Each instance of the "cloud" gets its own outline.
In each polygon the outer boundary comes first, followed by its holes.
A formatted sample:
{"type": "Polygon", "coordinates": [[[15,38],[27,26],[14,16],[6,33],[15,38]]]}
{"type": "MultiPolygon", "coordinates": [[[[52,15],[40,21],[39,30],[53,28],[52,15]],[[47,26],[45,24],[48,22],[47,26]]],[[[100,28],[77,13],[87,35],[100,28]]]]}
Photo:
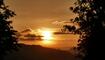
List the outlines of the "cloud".
{"type": "Polygon", "coordinates": [[[55,21],[53,22],[52,23],[52,24],[59,25],[73,25],[75,24],[69,21],[55,21]]]}
{"type": "Polygon", "coordinates": [[[69,21],[56,21],[52,22],[52,24],[57,25],[66,25],[75,26],[76,28],[80,28],[79,27],[78,23],[73,23],[69,21]]]}
{"type": "Polygon", "coordinates": [[[20,40],[41,40],[41,38],[42,36],[37,35],[34,33],[31,32],[35,31],[30,28],[28,28],[19,33],[21,34],[20,38],[19,36],[20,40]]]}
{"type": "Polygon", "coordinates": [[[34,34],[28,34],[24,35],[24,37],[36,37],[36,35],[34,34]]]}
{"type": "Polygon", "coordinates": [[[61,25],[65,23],[67,21],[55,21],[51,23],[53,24],[60,25],[61,23],[61,25]]]}
{"type": "Polygon", "coordinates": [[[33,30],[29,28],[26,29],[22,31],[21,32],[21,33],[25,33],[30,32],[33,30]]]}

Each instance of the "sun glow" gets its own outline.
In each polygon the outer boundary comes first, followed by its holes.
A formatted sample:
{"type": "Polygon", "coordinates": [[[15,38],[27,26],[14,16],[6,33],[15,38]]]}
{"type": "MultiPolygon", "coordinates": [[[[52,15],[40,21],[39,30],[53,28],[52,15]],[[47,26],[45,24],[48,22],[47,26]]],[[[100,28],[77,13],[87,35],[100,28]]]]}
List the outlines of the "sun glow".
{"type": "Polygon", "coordinates": [[[42,36],[43,41],[41,41],[45,44],[51,44],[53,39],[53,31],[50,30],[52,29],[45,28],[47,29],[43,28],[45,29],[40,29],[38,30],[43,37],[42,36]]]}
{"type": "Polygon", "coordinates": [[[49,31],[43,31],[42,34],[43,38],[41,39],[47,40],[47,41],[52,39],[52,33],[49,31]]]}

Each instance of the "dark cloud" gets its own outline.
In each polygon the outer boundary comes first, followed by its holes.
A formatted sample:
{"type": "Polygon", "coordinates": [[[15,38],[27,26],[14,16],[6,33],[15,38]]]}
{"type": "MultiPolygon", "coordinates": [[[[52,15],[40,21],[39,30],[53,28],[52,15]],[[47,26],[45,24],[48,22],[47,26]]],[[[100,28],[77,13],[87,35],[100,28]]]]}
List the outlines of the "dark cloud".
{"type": "Polygon", "coordinates": [[[19,36],[20,40],[41,40],[41,36],[42,38],[43,36],[36,35],[34,32],[34,34],[30,32],[34,31],[30,28],[28,28],[20,32],[21,35],[19,36]]]}
{"type": "Polygon", "coordinates": [[[23,40],[42,40],[42,37],[41,39],[42,36],[37,36],[34,34],[27,34],[22,36],[24,37],[20,39],[23,40]]]}

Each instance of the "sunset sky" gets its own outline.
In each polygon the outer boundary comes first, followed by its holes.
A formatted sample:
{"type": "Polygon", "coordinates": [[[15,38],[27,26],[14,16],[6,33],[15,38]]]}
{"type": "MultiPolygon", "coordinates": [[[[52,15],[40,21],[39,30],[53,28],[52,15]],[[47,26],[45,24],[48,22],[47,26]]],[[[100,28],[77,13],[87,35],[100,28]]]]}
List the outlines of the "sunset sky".
{"type": "Polygon", "coordinates": [[[61,28],[62,26],[62,24],[58,25],[53,23],[58,21],[62,22],[63,21],[68,21],[72,18],[73,18],[74,15],[73,14],[69,9],[70,6],[74,6],[73,5],[74,0],[6,0],[6,4],[10,6],[9,8],[14,11],[15,11],[16,15],[17,14],[14,18],[13,21],[13,25],[15,29],[19,31],[23,30],[27,28],[37,29],[45,27],[50,28],[56,29],[57,28],[61,28]]]}
{"type": "Polygon", "coordinates": [[[75,17],[75,14],[72,13],[69,8],[72,6],[74,6],[74,1],[76,0],[7,0],[5,1],[6,5],[9,5],[9,8],[14,11],[17,15],[16,16],[12,18],[14,28],[20,32],[22,31],[29,31],[29,33],[33,34],[33,32],[36,36],[37,35],[35,30],[37,30],[41,33],[38,34],[44,37],[41,38],[44,39],[40,42],[35,42],[35,40],[31,40],[31,41],[29,40],[37,37],[30,37],[33,35],[30,35],[26,32],[25,33],[26,35],[23,34],[21,37],[23,40],[25,39],[28,41],[20,41],[20,43],[31,44],[37,44],[42,46],[55,48],[60,49],[68,49],[69,51],[70,47],[71,47],[76,45],[77,43],[78,35],[67,34],[67,35],[62,34],[58,35],[55,35],[51,32],[55,30],[55,31],[60,32],[63,25],[66,24],[71,24],[69,20],[75,17]],[[28,36],[26,37],[23,36],[28,36]],[[68,22],[70,23],[67,23],[68,22]],[[46,29],[47,28],[49,29],[46,29]]]}

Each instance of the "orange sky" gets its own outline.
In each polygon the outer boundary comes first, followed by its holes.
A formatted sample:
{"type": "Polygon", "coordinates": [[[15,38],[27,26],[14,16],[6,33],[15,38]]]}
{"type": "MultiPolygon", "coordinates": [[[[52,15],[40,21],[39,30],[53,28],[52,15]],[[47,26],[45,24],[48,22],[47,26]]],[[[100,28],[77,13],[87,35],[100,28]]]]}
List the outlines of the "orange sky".
{"type": "MultiPolygon", "coordinates": [[[[75,14],[72,13],[69,9],[69,7],[73,6],[73,4],[75,0],[6,0],[6,4],[10,6],[9,8],[13,10],[14,10],[17,15],[12,19],[13,21],[13,25],[16,30],[21,31],[26,30],[24,29],[31,28],[32,30],[36,30],[39,29],[44,30],[41,28],[45,27],[43,28],[52,28],[52,30],[55,29],[62,28],[62,24],[63,26],[64,22],[68,22],[71,18],[74,18],[75,14]]],[[[55,38],[57,39],[54,40],[54,44],[52,44],[52,47],[56,48],[60,47],[58,48],[63,47],[61,48],[65,49],[65,47],[70,47],[76,45],[77,43],[78,36],[77,35],[73,36],[75,35],[64,35],[64,37],[59,37],[58,39],[59,34],[57,37],[58,38],[54,37],[55,38]]],[[[28,40],[28,43],[32,44],[36,43],[32,41],[29,42],[28,40]]],[[[50,45],[46,45],[44,46],[48,46],[50,45]]],[[[44,45],[43,43],[42,45],[44,45]]],[[[27,44],[27,41],[26,42],[27,44]]]]}
{"type": "Polygon", "coordinates": [[[10,6],[9,8],[10,8],[15,11],[15,13],[18,15],[14,17],[13,21],[13,25],[16,30],[20,31],[30,27],[30,28],[35,29],[43,27],[54,28],[61,28],[61,25],[51,24],[55,21],[69,21],[72,16],[74,16],[70,10],[69,11],[69,7],[73,5],[74,0],[6,0],[6,4],[10,6]]]}

